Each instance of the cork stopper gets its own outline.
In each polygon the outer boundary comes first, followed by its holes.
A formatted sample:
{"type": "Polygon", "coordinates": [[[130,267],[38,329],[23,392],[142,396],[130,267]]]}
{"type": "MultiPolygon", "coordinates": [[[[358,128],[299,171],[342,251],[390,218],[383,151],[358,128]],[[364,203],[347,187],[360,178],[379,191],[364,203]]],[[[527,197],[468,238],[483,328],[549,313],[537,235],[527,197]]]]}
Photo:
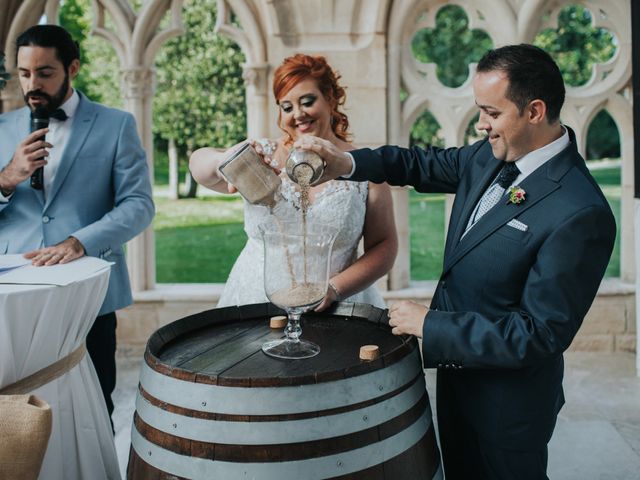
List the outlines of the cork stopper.
{"type": "Polygon", "coordinates": [[[270,328],[274,329],[278,329],[283,328],[286,326],[287,322],[287,317],[282,315],[278,315],[280,316],[274,316],[270,318],[270,328]]]}
{"type": "Polygon", "coordinates": [[[359,356],[360,360],[370,361],[374,360],[378,358],[380,354],[379,347],[376,345],[365,345],[360,347],[359,356]]]}

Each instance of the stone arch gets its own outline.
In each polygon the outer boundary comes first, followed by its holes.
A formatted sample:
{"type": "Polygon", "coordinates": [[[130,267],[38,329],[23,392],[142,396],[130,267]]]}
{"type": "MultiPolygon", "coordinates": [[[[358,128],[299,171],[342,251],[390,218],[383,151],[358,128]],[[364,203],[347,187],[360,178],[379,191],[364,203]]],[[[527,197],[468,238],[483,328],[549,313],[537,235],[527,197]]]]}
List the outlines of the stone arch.
{"type": "Polygon", "coordinates": [[[252,138],[267,136],[269,129],[268,124],[269,94],[268,90],[269,82],[268,78],[269,70],[267,59],[265,35],[261,24],[254,11],[245,0],[217,0],[218,15],[216,21],[216,32],[226,36],[239,45],[247,60],[243,68],[243,76],[247,89],[246,93],[247,115],[247,136],[252,138]],[[242,29],[231,23],[231,11],[237,16],[242,29]]]}
{"type": "MultiPolygon", "coordinates": [[[[93,32],[109,41],[115,47],[121,66],[121,88],[123,93],[125,109],[132,113],[136,119],[138,130],[146,153],[151,177],[153,178],[152,102],[155,87],[154,82],[155,72],[153,61],[158,49],[166,40],[183,32],[181,13],[183,0],[150,0],[144,3],[137,15],[126,0],[91,0],[94,12],[93,32]],[[159,30],[160,23],[167,12],[170,12],[170,24],[165,30],[159,30]],[[106,14],[110,15],[116,31],[106,27],[106,14]]],[[[127,259],[133,291],[152,290],[155,286],[155,244],[152,226],[128,243],[127,259]]]]}
{"type": "Polygon", "coordinates": [[[603,106],[613,119],[618,129],[620,140],[621,178],[620,246],[620,276],[623,281],[633,282],[637,275],[634,248],[635,243],[634,227],[634,146],[633,113],[629,100],[621,95],[612,95],[603,106]]]}
{"type": "Polygon", "coordinates": [[[583,157],[587,160],[587,147],[589,130],[595,118],[602,112],[606,112],[611,118],[615,124],[619,134],[621,133],[621,127],[618,121],[616,120],[607,107],[609,103],[608,99],[607,99],[594,106],[584,117],[581,130],[581,137],[583,141],[581,142],[580,149],[583,153],[583,157]]]}
{"type": "MultiPolygon", "coordinates": [[[[442,127],[446,146],[461,145],[464,139],[464,133],[475,109],[472,95],[471,82],[475,65],[470,65],[468,77],[464,84],[456,88],[445,87],[436,79],[435,64],[421,64],[415,60],[409,46],[412,38],[418,28],[435,28],[437,12],[443,7],[452,3],[444,0],[413,0],[405,2],[393,2],[390,9],[387,33],[387,73],[388,143],[407,146],[412,124],[426,105],[442,127]],[[404,87],[409,96],[403,104],[400,100],[400,92],[404,87]],[[434,104],[429,100],[435,98],[439,99],[434,104]]],[[[470,29],[482,29],[491,37],[494,45],[508,43],[516,34],[516,14],[508,3],[500,0],[488,0],[481,3],[470,0],[457,0],[454,4],[462,8],[467,16],[470,29]],[[495,22],[496,17],[502,21],[495,22]]],[[[409,239],[407,234],[407,238],[400,238],[400,246],[397,260],[390,276],[391,288],[402,288],[408,286],[410,279],[409,239]]],[[[397,191],[394,196],[394,208],[402,214],[408,210],[408,195],[406,191],[397,191]],[[398,202],[400,207],[395,207],[398,202]]],[[[405,216],[396,215],[396,223],[407,223],[398,227],[399,232],[410,230],[405,216]]],[[[453,197],[448,196],[445,206],[445,215],[448,219],[453,197]]]]}
{"type": "MultiPolygon", "coordinates": [[[[438,84],[424,86],[420,80],[425,72],[430,79],[432,66],[417,65],[407,54],[407,46],[418,15],[426,8],[432,11],[424,17],[424,22],[433,22],[437,8],[450,3],[443,0],[274,0],[218,0],[220,13],[218,29],[240,45],[247,59],[245,70],[250,136],[275,134],[271,115],[275,106],[269,100],[269,66],[295,50],[325,54],[345,75],[345,83],[350,86],[349,99],[356,106],[368,102],[367,109],[354,108],[349,113],[360,146],[385,143],[408,144],[411,120],[421,108],[427,107],[446,128],[448,146],[461,144],[467,124],[475,112],[469,86],[464,85],[458,89],[437,90],[438,84]],[[418,73],[411,101],[400,102],[399,93],[413,78],[414,72],[418,73]],[[442,100],[443,105],[453,106],[441,114],[432,104],[442,100]],[[241,24],[241,30],[231,22],[231,11],[241,24]]],[[[633,227],[633,177],[632,94],[629,80],[631,75],[631,40],[629,16],[630,1],[586,0],[453,0],[467,12],[470,28],[481,28],[489,34],[496,46],[507,43],[531,42],[541,28],[556,21],[554,14],[544,25],[541,16],[570,4],[581,4],[595,14],[594,23],[613,32],[618,39],[618,52],[609,62],[595,67],[595,75],[590,83],[568,90],[562,121],[576,128],[580,145],[586,136],[586,120],[599,108],[606,107],[618,126],[621,138],[622,175],[621,266],[623,281],[633,281],[635,274],[633,227]]],[[[122,74],[123,90],[128,97],[126,108],[133,112],[140,124],[149,125],[148,111],[143,99],[153,88],[152,59],[158,46],[175,32],[162,34],[152,31],[162,14],[170,9],[172,17],[178,17],[183,1],[145,0],[144,5],[153,5],[158,16],[147,13],[144,21],[129,6],[130,0],[91,0],[95,18],[94,33],[105,37],[116,50],[121,65],[128,66],[122,74]],[[112,32],[102,27],[107,14],[118,27],[112,32]],[[135,37],[139,49],[130,49],[135,37]]],[[[10,45],[11,36],[37,22],[44,11],[53,19],[59,0],[3,0],[0,12],[0,35],[5,51],[10,45]]],[[[409,283],[408,208],[406,189],[393,188],[398,233],[401,241],[398,259],[388,279],[391,289],[403,288],[409,283]]],[[[133,255],[129,259],[135,290],[153,290],[155,257],[153,242],[128,246],[133,255]]],[[[24,105],[14,76],[7,88],[1,92],[5,111],[24,105]]],[[[200,309],[210,308],[212,296],[208,286],[200,309]]],[[[9,54],[7,60],[10,68],[13,55],[9,54]]],[[[159,288],[153,295],[163,298],[159,288]]],[[[131,323],[138,325],[139,316],[131,323]]]]}
{"type": "MultiPolygon", "coordinates": [[[[548,27],[557,27],[559,11],[571,4],[583,5],[592,15],[592,26],[608,29],[618,40],[616,53],[609,61],[594,66],[592,78],[585,86],[567,88],[567,96],[562,115],[564,121],[575,129],[580,152],[585,152],[586,134],[590,119],[605,105],[615,105],[615,111],[608,109],[618,126],[621,137],[621,152],[623,167],[623,190],[622,255],[628,259],[622,263],[621,277],[629,282],[635,278],[635,265],[633,251],[633,217],[629,214],[633,199],[633,153],[628,145],[632,145],[632,132],[622,132],[632,126],[630,103],[622,92],[628,85],[631,73],[631,37],[627,2],[606,2],[602,0],[525,0],[521,2],[457,0],[454,4],[463,8],[469,20],[469,28],[481,28],[491,36],[495,46],[510,43],[531,42],[539,31],[548,27]],[[621,119],[630,118],[626,124],[621,119]]],[[[441,125],[448,146],[462,144],[465,130],[474,113],[470,81],[455,89],[443,87],[436,79],[434,64],[423,65],[416,62],[409,47],[412,35],[418,27],[434,27],[439,8],[452,3],[441,0],[412,0],[404,2],[395,2],[391,5],[387,30],[388,138],[389,143],[408,145],[411,126],[423,109],[428,108],[441,125]],[[400,92],[404,88],[409,96],[404,102],[400,102],[400,92]],[[433,104],[435,98],[441,107],[433,104]]],[[[408,284],[408,276],[403,276],[400,284],[408,284]]]]}
{"type": "Polygon", "coordinates": [[[15,62],[16,55],[15,46],[15,41],[19,34],[31,26],[37,24],[39,19],[45,11],[46,6],[51,3],[51,0],[27,0],[20,4],[16,11],[14,16],[8,24],[7,36],[4,40],[6,57],[5,66],[11,77],[2,93],[3,107],[5,111],[16,109],[23,105],[22,96],[17,78],[17,74],[15,62]]]}

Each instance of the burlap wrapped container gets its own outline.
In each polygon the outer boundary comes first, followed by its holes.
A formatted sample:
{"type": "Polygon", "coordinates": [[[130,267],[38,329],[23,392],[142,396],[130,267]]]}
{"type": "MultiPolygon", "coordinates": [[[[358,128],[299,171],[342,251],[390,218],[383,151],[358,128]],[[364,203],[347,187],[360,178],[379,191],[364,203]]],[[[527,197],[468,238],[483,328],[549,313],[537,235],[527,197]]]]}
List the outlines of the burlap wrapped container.
{"type": "Polygon", "coordinates": [[[47,447],[52,427],[52,414],[50,406],[44,401],[34,395],[25,394],[23,395],[0,395],[0,480],[28,480],[37,479],[47,447]]]}

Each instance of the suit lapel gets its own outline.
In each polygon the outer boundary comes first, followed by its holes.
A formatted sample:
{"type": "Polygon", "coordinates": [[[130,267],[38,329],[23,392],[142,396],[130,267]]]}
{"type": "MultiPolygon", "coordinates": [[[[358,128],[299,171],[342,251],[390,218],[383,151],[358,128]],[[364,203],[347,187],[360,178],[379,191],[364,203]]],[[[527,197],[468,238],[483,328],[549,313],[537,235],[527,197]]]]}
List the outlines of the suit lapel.
{"type": "MultiPolygon", "coordinates": [[[[575,145],[575,141],[570,130],[571,143],[567,148],[528,176],[520,185],[526,192],[526,198],[524,202],[518,205],[508,203],[506,198],[498,203],[493,209],[486,213],[468,233],[464,238],[451,245],[451,253],[445,256],[444,269],[445,274],[450,269],[471,250],[480,244],[483,240],[512,219],[533,207],[539,202],[561,186],[559,182],[566,172],[573,166],[578,155],[575,145]]],[[[461,216],[456,229],[456,238],[459,239],[466,226],[465,216],[461,216]]],[[[476,206],[473,202],[471,209],[476,206]]],[[[465,205],[465,212],[469,207],[465,205]]]]}
{"type": "Polygon", "coordinates": [[[68,174],[80,151],[85,142],[94,122],[97,113],[93,105],[88,99],[78,92],[80,96],[80,101],[73,119],[72,129],[64,151],[50,192],[47,192],[45,209],[51,204],[68,174]]]}
{"type": "Polygon", "coordinates": [[[460,241],[460,239],[466,228],[469,219],[475,207],[486,190],[497,174],[503,163],[491,156],[487,164],[482,167],[483,173],[480,179],[473,185],[466,198],[459,215],[459,220],[455,226],[455,230],[447,239],[445,251],[445,256],[453,251],[460,241]]]}

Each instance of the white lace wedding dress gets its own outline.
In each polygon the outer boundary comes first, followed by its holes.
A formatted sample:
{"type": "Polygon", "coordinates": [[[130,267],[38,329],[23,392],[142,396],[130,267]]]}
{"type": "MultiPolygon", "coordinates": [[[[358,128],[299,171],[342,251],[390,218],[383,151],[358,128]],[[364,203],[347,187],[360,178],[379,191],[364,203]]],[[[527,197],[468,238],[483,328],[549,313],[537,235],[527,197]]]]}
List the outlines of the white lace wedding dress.
{"type": "MultiPolygon", "coordinates": [[[[330,181],[316,195],[308,210],[307,219],[308,223],[319,223],[328,224],[339,230],[332,252],[330,273],[332,277],[345,269],[356,260],[359,241],[362,236],[368,191],[368,182],[330,181]]],[[[245,201],[244,212],[244,227],[248,240],[232,269],[217,307],[268,302],[263,285],[263,246],[258,226],[262,223],[268,221],[271,215],[268,208],[251,204],[245,201]]],[[[284,201],[276,207],[278,218],[301,218],[300,205],[300,195],[296,185],[283,174],[281,191],[284,201]]],[[[385,304],[375,285],[370,287],[342,301],[366,303],[385,309],[385,304]]]]}

